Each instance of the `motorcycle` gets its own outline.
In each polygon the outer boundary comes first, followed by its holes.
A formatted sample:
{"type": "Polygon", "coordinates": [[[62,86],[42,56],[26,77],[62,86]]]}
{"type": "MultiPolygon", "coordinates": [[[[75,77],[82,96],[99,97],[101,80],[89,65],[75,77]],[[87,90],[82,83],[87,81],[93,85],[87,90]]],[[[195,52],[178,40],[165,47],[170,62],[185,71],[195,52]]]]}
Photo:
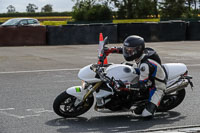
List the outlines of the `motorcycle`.
{"type": "MultiPolygon", "coordinates": [[[[82,81],[82,86],[74,86],[69,88],[56,97],[53,104],[53,109],[56,114],[62,117],[68,118],[72,117],[76,117],[85,113],[93,106],[94,100],[95,102],[94,110],[101,112],[113,112],[111,113],[120,112],[124,112],[129,111],[133,112],[137,107],[143,105],[148,102],[148,93],[141,93],[140,88],[125,88],[119,91],[109,84],[117,81],[121,81],[124,83],[138,83],[139,76],[136,70],[137,68],[132,64],[125,63],[121,64],[109,64],[105,63],[107,56],[105,53],[105,50],[107,42],[107,36],[99,46],[99,60],[98,64],[91,64],[84,67],[79,71],[78,76],[82,81]]],[[[167,81],[166,83],[167,87],[165,91],[164,90],[164,95],[156,112],[165,112],[175,108],[183,101],[186,94],[185,88],[190,84],[192,89],[193,85],[191,81],[192,77],[188,75],[188,70],[185,64],[179,63],[168,63],[162,65],[166,73],[167,77],[167,81]]]]}

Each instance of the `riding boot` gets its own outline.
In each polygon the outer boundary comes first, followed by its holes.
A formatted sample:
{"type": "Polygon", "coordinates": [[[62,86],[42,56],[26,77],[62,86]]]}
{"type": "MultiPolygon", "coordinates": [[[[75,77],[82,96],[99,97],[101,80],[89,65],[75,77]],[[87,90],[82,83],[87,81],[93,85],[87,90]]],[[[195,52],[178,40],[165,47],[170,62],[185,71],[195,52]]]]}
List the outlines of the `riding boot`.
{"type": "Polygon", "coordinates": [[[154,104],[150,102],[146,105],[146,106],[142,113],[142,116],[145,118],[149,118],[153,117],[154,114],[157,108],[158,107],[154,104]]]}
{"type": "Polygon", "coordinates": [[[145,105],[143,104],[138,106],[134,109],[134,113],[137,115],[141,115],[145,107],[145,105]]]}

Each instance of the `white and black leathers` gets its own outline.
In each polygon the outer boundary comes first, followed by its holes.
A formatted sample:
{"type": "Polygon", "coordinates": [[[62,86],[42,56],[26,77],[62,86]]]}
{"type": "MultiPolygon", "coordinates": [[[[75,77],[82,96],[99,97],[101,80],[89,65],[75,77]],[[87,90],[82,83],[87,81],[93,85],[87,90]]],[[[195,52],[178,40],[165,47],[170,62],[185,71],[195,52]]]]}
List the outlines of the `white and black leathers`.
{"type": "Polygon", "coordinates": [[[160,62],[150,58],[149,53],[154,53],[156,52],[152,49],[145,49],[141,57],[135,60],[137,64],[140,71],[139,80],[139,87],[142,89],[149,89],[149,97],[148,103],[142,113],[142,116],[146,117],[149,116],[153,115],[156,109],[159,105],[164,92],[162,91],[166,89],[166,84],[165,80],[166,76],[165,72],[160,63],[160,62]],[[151,87],[149,88],[149,84],[150,84],[151,87]]]}

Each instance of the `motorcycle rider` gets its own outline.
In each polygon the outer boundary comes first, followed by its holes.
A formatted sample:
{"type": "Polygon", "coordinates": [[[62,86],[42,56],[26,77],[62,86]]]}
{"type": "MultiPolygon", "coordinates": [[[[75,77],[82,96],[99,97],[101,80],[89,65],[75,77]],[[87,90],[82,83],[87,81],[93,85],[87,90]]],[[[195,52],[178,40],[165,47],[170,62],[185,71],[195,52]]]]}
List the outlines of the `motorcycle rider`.
{"type": "MultiPolygon", "coordinates": [[[[132,84],[126,85],[126,88],[140,88],[141,93],[146,93],[149,89],[149,97],[148,102],[146,105],[142,105],[136,108],[134,112],[135,112],[135,114],[141,115],[144,117],[152,117],[154,114],[156,110],[159,105],[164,92],[162,91],[166,89],[166,75],[164,69],[161,65],[161,61],[158,55],[153,49],[149,48],[145,48],[145,42],[143,38],[139,36],[133,35],[126,38],[123,44],[123,48],[113,48],[105,50],[105,52],[108,56],[109,53],[123,53],[123,55],[126,61],[135,61],[138,67],[139,78],[139,82],[136,84],[132,84]]],[[[123,86],[121,82],[117,82],[118,89],[123,86]]]]}

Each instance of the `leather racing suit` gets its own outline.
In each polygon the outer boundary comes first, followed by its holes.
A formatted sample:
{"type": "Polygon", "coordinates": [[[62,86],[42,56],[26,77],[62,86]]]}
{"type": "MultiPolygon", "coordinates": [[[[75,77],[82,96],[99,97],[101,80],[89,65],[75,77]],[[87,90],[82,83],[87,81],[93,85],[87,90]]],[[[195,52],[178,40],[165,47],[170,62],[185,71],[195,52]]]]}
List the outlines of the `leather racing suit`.
{"type": "Polygon", "coordinates": [[[142,89],[149,89],[149,97],[148,102],[149,102],[146,106],[146,110],[147,110],[146,114],[144,110],[141,115],[145,116],[149,115],[148,113],[154,114],[154,113],[159,105],[163,95],[166,88],[166,74],[161,64],[160,58],[159,57],[153,49],[147,48],[146,48],[140,58],[137,59],[136,62],[140,71],[139,82],[139,88],[142,89]]]}
{"type": "MultiPolygon", "coordinates": [[[[136,60],[135,60],[139,70],[139,83],[138,81],[137,85],[132,85],[130,86],[138,87],[142,90],[146,90],[149,89],[149,96],[148,103],[145,108],[143,112],[141,112],[143,116],[153,115],[159,105],[163,95],[166,88],[166,75],[164,70],[162,67],[161,62],[159,57],[153,49],[149,48],[145,48],[145,49],[141,57],[136,60]]],[[[122,48],[120,47],[116,47],[109,49],[105,50],[105,52],[107,56],[111,53],[117,53],[122,54],[123,52],[122,48]]]]}

